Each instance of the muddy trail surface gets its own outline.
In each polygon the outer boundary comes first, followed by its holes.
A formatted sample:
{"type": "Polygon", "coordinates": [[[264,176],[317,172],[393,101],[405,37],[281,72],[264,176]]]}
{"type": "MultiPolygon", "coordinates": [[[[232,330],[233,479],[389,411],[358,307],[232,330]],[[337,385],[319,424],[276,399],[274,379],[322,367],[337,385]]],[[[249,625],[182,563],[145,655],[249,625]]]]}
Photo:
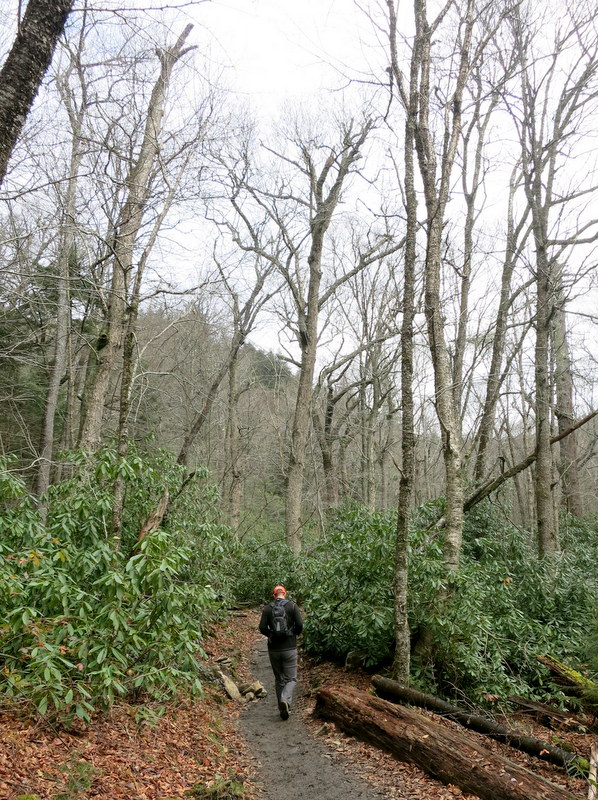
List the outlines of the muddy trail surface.
{"type": "Polygon", "coordinates": [[[302,696],[301,685],[301,670],[293,708],[288,720],[284,721],[280,718],[276,702],[274,680],[268,657],[266,639],[256,640],[252,655],[250,666],[253,676],[262,683],[269,693],[267,697],[249,704],[240,715],[238,723],[240,731],[247,743],[251,754],[260,764],[260,774],[264,800],[303,800],[317,796],[319,800],[378,800],[386,794],[377,792],[357,775],[348,771],[346,764],[332,759],[324,744],[313,736],[302,719],[301,711],[305,709],[305,700],[302,696]]]}

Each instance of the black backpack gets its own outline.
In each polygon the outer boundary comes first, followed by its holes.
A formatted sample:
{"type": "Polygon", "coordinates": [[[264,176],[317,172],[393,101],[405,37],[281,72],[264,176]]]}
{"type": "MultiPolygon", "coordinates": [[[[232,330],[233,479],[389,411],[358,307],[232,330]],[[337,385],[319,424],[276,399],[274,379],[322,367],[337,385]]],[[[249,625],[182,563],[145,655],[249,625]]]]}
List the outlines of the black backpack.
{"type": "Polygon", "coordinates": [[[271,638],[273,642],[282,641],[293,634],[294,630],[294,626],[289,623],[289,619],[287,615],[287,607],[292,608],[292,604],[287,601],[280,603],[275,601],[270,604],[272,608],[271,633],[271,638]]]}

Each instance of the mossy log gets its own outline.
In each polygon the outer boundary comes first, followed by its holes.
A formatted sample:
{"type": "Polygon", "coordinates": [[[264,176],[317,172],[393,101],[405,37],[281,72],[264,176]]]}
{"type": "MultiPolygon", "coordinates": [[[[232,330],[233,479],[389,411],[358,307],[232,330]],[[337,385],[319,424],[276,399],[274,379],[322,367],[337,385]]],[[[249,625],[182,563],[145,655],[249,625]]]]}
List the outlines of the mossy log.
{"type": "Polygon", "coordinates": [[[317,694],[315,715],[334,722],[346,732],[388,751],[400,760],[414,764],[427,774],[445,784],[457,785],[464,792],[473,793],[483,800],[579,800],[567,790],[496,754],[476,741],[460,732],[439,724],[414,710],[399,706],[349,687],[339,688],[322,688],[317,694]]]}
{"type": "Polygon", "coordinates": [[[564,692],[570,696],[580,699],[585,709],[596,717],[598,714],[598,704],[596,700],[598,697],[598,684],[586,677],[576,670],[548,655],[537,655],[536,659],[549,669],[554,678],[556,683],[562,688],[564,692]]]}
{"type": "Polygon", "coordinates": [[[548,668],[555,678],[560,686],[581,693],[590,690],[598,690],[598,684],[582,675],[580,672],[564,664],[553,657],[548,655],[537,655],[536,659],[541,663],[548,668]]]}
{"type": "Polygon", "coordinates": [[[438,698],[403,686],[396,682],[375,674],[371,680],[378,695],[390,701],[414,705],[433,711],[462,725],[546,761],[565,768],[569,771],[574,770],[586,775],[590,766],[588,761],[572,753],[530,736],[521,733],[498,723],[488,717],[461,709],[438,698]]]}

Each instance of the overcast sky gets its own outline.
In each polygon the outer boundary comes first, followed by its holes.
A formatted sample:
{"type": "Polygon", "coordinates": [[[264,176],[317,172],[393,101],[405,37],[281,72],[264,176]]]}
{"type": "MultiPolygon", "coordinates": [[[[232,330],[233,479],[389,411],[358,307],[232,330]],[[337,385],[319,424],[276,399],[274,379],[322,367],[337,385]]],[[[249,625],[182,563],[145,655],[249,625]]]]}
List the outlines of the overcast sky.
{"type": "Polygon", "coordinates": [[[213,0],[195,7],[194,17],[212,38],[211,48],[214,59],[226,65],[225,73],[228,84],[266,113],[274,113],[286,100],[305,99],[322,90],[340,88],[348,82],[342,76],[364,67],[368,59],[367,49],[361,43],[361,32],[369,26],[353,0],[213,0]]]}

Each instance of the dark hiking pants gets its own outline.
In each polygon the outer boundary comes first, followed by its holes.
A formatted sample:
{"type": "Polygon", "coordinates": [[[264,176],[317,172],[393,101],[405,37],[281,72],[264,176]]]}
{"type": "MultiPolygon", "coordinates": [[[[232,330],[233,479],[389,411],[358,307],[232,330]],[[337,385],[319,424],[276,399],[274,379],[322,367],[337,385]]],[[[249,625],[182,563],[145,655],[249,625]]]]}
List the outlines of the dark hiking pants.
{"type": "Polygon", "coordinates": [[[277,699],[278,703],[285,702],[291,707],[296,686],[297,680],[297,668],[298,654],[296,649],[276,651],[269,650],[269,656],[275,679],[275,684],[277,699]]]}

